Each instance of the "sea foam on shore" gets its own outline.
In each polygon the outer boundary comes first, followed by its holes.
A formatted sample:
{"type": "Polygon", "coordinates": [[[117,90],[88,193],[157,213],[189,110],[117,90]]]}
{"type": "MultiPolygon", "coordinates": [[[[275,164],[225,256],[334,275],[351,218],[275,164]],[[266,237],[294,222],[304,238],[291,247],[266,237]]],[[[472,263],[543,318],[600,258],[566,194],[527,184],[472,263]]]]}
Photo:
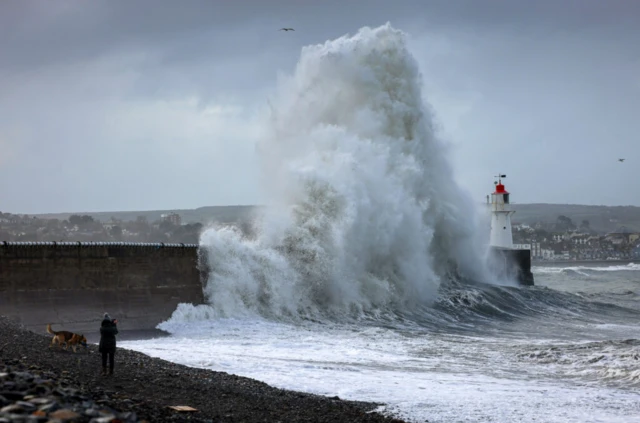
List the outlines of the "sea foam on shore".
{"type": "Polygon", "coordinates": [[[3,412],[23,416],[33,416],[33,421],[46,421],[52,415],[32,415],[42,407],[46,413],[64,409],[77,414],[77,421],[111,421],[117,417],[123,421],[212,421],[227,422],[236,421],[253,422],[276,421],[321,422],[402,422],[372,411],[380,404],[354,402],[274,388],[262,382],[225,373],[188,367],[121,348],[117,349],[115,375],[111,377],[100,377],[100,356],[95,345],[91,345],[74,353],[49,347],[50,338],[29,331],[0,315],[0,396],[1,408],[12,407],[3,412]],[[173,405],[187,405],[199,411],[186,414],[167,408],[173,405]],[[56,402],[50,410],[45,407],[56,402]]]}

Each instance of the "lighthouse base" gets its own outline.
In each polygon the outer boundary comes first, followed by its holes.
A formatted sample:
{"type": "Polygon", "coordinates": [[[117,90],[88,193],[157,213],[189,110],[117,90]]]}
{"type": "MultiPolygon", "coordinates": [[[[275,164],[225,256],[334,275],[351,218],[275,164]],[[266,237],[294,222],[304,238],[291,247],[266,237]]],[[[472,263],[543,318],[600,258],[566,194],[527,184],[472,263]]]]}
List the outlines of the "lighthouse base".
{"type": "Polygon", "coordinates": [[[529,286],[534,286],[534,279],[531,270],[531,251],[527,249],[510,249],[495,247],[490,247],[489,256],[489,264],[491,269],[498,277],[516,280],[520,285],[529,286]]]}

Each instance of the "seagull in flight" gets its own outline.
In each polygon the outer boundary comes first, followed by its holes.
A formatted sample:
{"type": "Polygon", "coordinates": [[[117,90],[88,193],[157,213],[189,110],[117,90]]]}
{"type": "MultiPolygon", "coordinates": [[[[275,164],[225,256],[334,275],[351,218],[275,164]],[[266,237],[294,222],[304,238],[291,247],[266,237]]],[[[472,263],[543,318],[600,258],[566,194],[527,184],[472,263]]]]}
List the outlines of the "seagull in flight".
{"type": "Polygon", "coordinates": [[[618,159],[619,162],[624,162],[625,159],[623,158],[618,159]]]}
{"type": "Polygon", "coordinates": [[[278,31],[296,31],[292,28],[282,28],[278,31]]]}

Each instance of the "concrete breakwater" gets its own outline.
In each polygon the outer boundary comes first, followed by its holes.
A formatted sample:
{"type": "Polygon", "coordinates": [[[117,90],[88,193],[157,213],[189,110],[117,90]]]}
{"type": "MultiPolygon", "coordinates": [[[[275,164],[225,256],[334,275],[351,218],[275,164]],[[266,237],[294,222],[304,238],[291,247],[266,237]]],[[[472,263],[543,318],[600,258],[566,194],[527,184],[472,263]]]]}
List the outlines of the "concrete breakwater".
{"type": "Polygon", "coordinates": [[[119,320],[121,330],[142,330],[153,329],[159,323],[167,319],[180,302],[203,303],[202,281],[205,277],[206,270],[202,269],[198,245],[192,244],[132,243],[70,242],[0,242],[0,315],[5,315],[38,332],[44,332],[47,323],[54,323],[54,330],[96,331],[103,312],[107,311],[119,320]]]}

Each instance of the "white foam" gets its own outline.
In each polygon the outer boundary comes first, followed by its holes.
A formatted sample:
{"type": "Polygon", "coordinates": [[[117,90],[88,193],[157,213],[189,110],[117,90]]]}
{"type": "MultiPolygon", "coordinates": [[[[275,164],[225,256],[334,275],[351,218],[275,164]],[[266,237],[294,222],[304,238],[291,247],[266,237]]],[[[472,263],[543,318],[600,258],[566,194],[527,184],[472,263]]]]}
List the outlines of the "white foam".
{"type": "MultiPolygon", "coordinates": [[[[523,359],[532,363],[545,365],[545,371],[557,373],[565,377],[577,377],[597,385],[603,382],[617,383],[629,387],[640,387],[640,341],[633,340],[619,341],[576,342],[568,344],[552,344],[543,345],[539,348],[529,349],[517,355],[523,359]]],[[[600,329],[616,330],[622,333],[633,334],[639,334],[637,327],[622,325],[606,324],[608,325],[592,325],[600,329]]]]}
{"type": "MultiPolygon", "coordinates": [[[[220,319],[214,322],[174,323],[166,326],[176,334],[170,338],[120,343],[121,346],[187,365],[228,372],[261,380],[273,386],[354,400],[377,401],[386,404],[385,410],[394,412],[413,422],[513,422],[582,423],[599,422],[616,423],[628,422],[640,412],[636,391],[585,383],[592,377],[571,374],[572,367],[541,365],[518,356],[518,352],[543,350],[548,341],[532,346],[525,340],[465,336],[412,331],[407,333],[380,327],[359,327],[355,325],[303,324],[284,324],[262,319],[220,319]],[[566,376],[578,378],[575,383],[565,381],[566,376]]],[[[571,350],[564,354],[570,358],[571,350]]]]}
{"type": "Polygon", "coordinates": [[[568,271],[573,271],[582,275],[589,276],[587,271],[598,272],[607,272],[630,271],[635,271],[640,270],[640,264],[631,263],[624,265],[594,266],[569,266],[569,265],[560,267],[540,266],[532,266],[532,272],[538,273],[553,274],[564,273],[568,271]]]}
{"type": "Polygon", "coordinates": [[[356,34],[304,48],[294,74],[282,80],[269,117],[265,121],[259,148],[263,167],[265,196],[271,204],[256,223],[260,234],[250,241],[231,228],[208,228],[201,237],[201,246],[208,248],[211,271],[206,293],[212,307],[187,311],[184,306],[176,316],[237,316],[249,313],[281,317],[323,313],[354,313],[388,307],[408,308],[433,302],[442,276],[453,262],[463,274],[478,278],[484,270],[482,241],[475,227],[475,205],[455,183],[445,146],[435,135],[430,114],[422,99],[420,74],[415,60],[407,49],[404,34],[387,24],[374,29],[364,27],[356,34]]]}

